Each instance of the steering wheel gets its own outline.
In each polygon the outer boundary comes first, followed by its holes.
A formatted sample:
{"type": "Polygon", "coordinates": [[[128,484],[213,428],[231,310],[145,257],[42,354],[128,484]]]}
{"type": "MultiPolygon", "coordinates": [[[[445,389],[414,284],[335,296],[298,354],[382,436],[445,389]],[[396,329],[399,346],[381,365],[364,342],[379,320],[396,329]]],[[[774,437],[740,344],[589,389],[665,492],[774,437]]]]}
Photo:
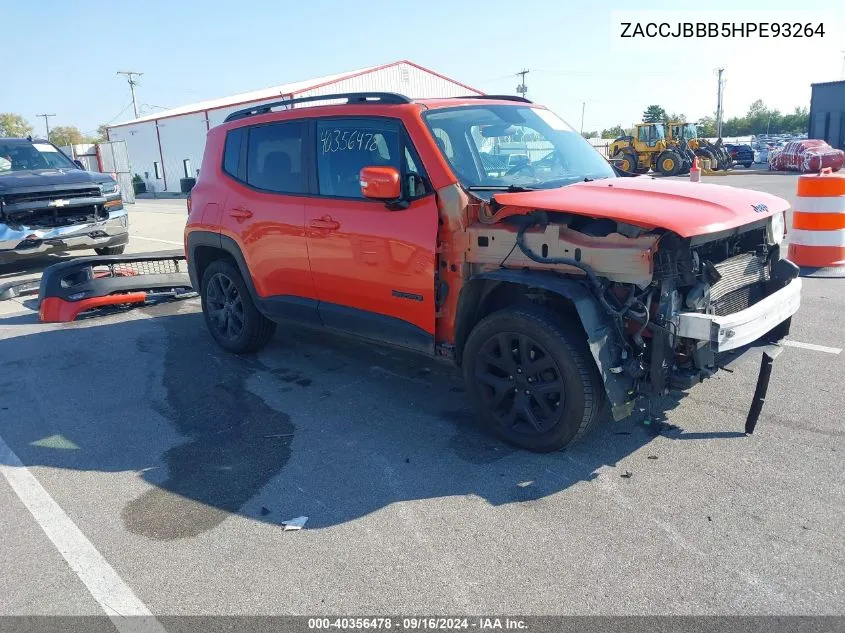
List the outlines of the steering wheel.
{"type": "Polygon", "coordinates": [[[508,169],[505,173],[506,176],[514,175],[518,173],[523,170],[529,170],[529,176],[536,178],[536,171],[533,165],[529,163],[522,163],[508,169]]]}

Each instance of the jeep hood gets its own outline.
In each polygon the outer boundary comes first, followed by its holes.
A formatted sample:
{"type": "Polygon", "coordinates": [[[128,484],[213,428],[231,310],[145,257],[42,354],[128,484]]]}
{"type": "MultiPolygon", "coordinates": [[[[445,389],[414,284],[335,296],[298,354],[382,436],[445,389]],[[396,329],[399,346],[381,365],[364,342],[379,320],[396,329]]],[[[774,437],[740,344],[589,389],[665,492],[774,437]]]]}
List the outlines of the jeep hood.
{"type": "Polygon", "coordinates": [[[766,193],[719,185],[657,179],[649,177],[630,177],[582,182],[559,188],[518,193],[496,193],[494,199],[499,205],[518,208],[503,210],[497,215],[501,218],[541,210],[565,212],[597,218],[607,218],[648,229],[662,228],[672,231],[683,237],[691,237],[733,229],[787,210],[790,205],[786,200],[766,193]]]}

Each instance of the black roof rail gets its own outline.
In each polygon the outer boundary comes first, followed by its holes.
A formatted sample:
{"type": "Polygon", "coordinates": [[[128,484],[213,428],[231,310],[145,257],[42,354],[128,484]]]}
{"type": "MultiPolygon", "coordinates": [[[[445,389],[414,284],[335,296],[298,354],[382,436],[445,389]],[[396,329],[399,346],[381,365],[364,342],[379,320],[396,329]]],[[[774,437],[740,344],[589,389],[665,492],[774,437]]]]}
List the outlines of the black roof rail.
{"type": "Polygon", "coordinates": [[[398,93],[380,92],[359,92],[355,93],[343,93],[286,99],[239,110],[230,114],[225,118],[224,123],[256,115],[269,113],[274,108],[308,102],[345,99],[347,104],[375,103],[386,104],[408,104],[413,102],[406,96],[398,93]]]}
{"type": "Polygon", "coordinates": [[[453,97],[459,99],[477,99],[500,100],[513,101],[527,103],[533,103],[533,102],[523,97],[514,95],[465,95],[467,96],[453,97]]]}

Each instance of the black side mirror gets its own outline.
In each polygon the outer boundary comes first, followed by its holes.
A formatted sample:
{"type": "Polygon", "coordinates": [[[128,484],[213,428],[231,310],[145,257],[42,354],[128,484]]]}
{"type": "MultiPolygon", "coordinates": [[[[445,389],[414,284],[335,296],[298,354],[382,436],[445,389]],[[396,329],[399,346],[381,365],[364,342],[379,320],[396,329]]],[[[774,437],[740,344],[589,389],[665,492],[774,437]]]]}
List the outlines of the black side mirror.
{"type": "Polygon", "coordinates": [[[84,170],[86,169],[82,162],[80,160],[76,159],[72,161],[79,169],[84,170]]]}

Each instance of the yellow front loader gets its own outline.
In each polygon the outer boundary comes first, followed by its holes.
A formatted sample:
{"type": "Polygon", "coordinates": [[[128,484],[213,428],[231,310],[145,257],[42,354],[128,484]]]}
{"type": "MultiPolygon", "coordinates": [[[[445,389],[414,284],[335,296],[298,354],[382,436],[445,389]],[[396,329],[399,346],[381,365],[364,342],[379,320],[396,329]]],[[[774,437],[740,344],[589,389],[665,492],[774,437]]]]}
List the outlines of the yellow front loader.
{"type": "Polygon", "coordinates": [[[633,134],[621,136],[614,140],[609,149],[609,156],[619,169],[625,172],[635,174],[643,174],[651,170],[667,176],[677,175],[683,170],[684,158],[677,148],[668,146],[663,123],[641,123],[634,126],[633,134]]]}
{"type": "Polygon", "coordinates": [[[730,156],[722,145],[721,140],[715,144],[711,143],[705,139],[697,137],[697,127],[693,122],[668,122],[667,144],[672,147],[677,147],[681,153],[686,153],[690,159],[692,155],[710,160],[711,170],[728,170],[732,163],[730,156]]]}

